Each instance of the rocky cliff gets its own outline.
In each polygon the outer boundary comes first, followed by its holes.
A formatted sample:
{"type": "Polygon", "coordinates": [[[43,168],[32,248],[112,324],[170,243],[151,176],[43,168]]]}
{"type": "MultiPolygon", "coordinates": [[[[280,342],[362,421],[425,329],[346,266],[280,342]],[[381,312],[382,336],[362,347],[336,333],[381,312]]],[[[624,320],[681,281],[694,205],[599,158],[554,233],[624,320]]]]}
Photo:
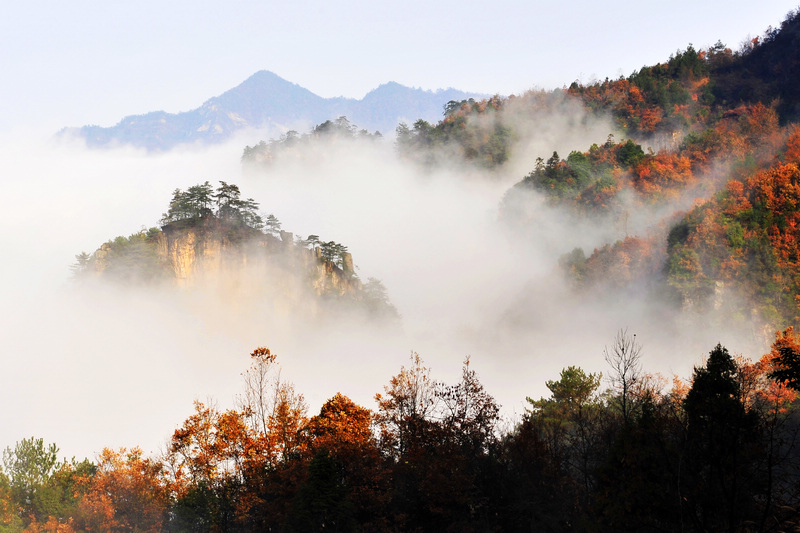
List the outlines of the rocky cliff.
{"type": "Polygon", "coordinates": [[[319,246],[310,246],[294,241],[293,233],[282,231],[271,234],[245,227],[232,228],[213,219],[171,224],[127,237],[119,237],[104,244],[91,255],[81,253],[76,270],[79,276],[91,274],[108,279],[130,283],[160,281],[188,287],[225,282],[231,283],[278,286],[287,290],[300,290],[303,286],[319,297],[358,300],[364,299],[364,286],[355,274],[352,254],[342,251],[336,262],[325,258],[319,246]]]}
{"type": "Polygon", "coordinates": [[[224,231],[215,224],[205,226],[183,227],[168,225],[162,228],[162,238],[158,239],[157,252],[174,274],[174,278],[179,285],[190,285],[222,275],[235,275],[244,271],[251,273],[263,269],[265,275],[275,275],[275,270],[304,282],[320,297],[348,297],[356,300],[360,299],[363,286],[360,280],[354,275],[352,255],[344,251],[339,265],[323,258],[319,247],[310,248],[294,242],[293,233],[281,231],[278,236],[256,232],[243,235],[224,231]]]}

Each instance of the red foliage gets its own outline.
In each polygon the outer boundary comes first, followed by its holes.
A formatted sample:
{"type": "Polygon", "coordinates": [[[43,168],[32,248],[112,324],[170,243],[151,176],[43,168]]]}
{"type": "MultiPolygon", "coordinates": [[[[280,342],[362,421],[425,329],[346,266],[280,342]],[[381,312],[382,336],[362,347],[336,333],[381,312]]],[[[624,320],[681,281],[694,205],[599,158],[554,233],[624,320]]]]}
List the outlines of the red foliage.
{"type": "Polygon", "coordinates": [[[634,170],[633,184],[637,191],[647,196],[676,195],[681,190],[692,184],[696,181],[691,169],[691,163],[688,157],[670,152],[663,151],[651,157],[646,157],[634,170]]]}

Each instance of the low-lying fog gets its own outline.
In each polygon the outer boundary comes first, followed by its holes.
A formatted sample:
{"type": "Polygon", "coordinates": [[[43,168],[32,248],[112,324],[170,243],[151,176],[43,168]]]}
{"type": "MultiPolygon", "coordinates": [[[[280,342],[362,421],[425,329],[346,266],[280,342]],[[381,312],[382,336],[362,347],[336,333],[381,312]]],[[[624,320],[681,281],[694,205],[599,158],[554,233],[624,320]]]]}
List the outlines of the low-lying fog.
{"type": "Polygon", "coordinates": [[[512,235],[497,222],[498,205],[507,189],[522,177],[520,169],[557,149],[563,154],[606,140],[608,125],[597,126],[529,144],[517,170],[487,179],[476,172],[445,170],[425,175],[412,165],[396,161],[390,142],[369,148],[347,145],[310,164],[290,164],[263,175],[243,175],[239,161],[245,142],[152,155],[129,149],[89,151],[73,144],[10,140],[0,146],[5,204],[0,213],[0,294],[2,369],[0,373],[0,448],[32,435],[60,445],[63,455],[91,458],[104,447],[141,445],[146,453],[157,453],[176,427],[192,413],[192,401],[214,399],[221,408],[233,407],[253,347],[268,346],[279,355],[283,375],[306,397],[312,415],[326,399],[340,391],[366,407],[375,408],[373,397],[408,360],[411,350],[418,352],[439,381],[456,382],[462,361],[468,354],[486,389],[497,398],[510,418],[523,412],[525,397],[546,395],[545,383],[567,365],[579,365],[588,371],[605,371],[602,351],[624,327],[642,342],[645,370],[689,377],[692,368],[719,341],[736,353],[747,349],[736,335],[697,322],[677,324],[645,298],[595,301],[571,294],[559,278],[557,257],[579,245],[589,254],[595,247],[623,236],[616,227],[592,221],[580,224],[542,203],[533,236],[512,235]],[[283,229],[305,237],[312,234],[347,245],[362,279],[381,278],[402,317],[402,333],[388,333],[346,320],[333,319],[312,326],[263,306],[201,291],[131,287],[82,288],[70,281],[70,267],[79,251],[92,252],[107,240],[156,225],[174,190],[206,181],[234,183],[282,222],[283,229]]]}

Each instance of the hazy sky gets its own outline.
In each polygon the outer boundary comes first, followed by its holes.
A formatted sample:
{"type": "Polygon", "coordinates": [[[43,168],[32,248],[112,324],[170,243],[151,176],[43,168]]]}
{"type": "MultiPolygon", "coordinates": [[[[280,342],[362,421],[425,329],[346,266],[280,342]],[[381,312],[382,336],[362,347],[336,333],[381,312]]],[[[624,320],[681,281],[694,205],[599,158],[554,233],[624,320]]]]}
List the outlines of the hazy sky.
{"type": "Polygon", "coordinates": [[[388,80],[426,89],[453,87],[469,91],[508,94],[535,87],[554,88],[579,80],[614,77],[662,60],[690,43],[702,48],[720,40],[735,48],[747,37],[761,34],[770,25],[777,26],[797,3],[787,0],[574,2],[501,0],[494,2],[407,0],[400,2],[349,0],[330,2],[302,0],[291,2],[235,0],[223,3],[204,0],[72,1],[35,0],[5,3],[0,21],[0,132],[19,132],[28,127],[51,129],[88,124],[112,125],[124,116],[156,110],[175,112],[191,109],[265,68],[322,96],[360,97],[388,80]]]}

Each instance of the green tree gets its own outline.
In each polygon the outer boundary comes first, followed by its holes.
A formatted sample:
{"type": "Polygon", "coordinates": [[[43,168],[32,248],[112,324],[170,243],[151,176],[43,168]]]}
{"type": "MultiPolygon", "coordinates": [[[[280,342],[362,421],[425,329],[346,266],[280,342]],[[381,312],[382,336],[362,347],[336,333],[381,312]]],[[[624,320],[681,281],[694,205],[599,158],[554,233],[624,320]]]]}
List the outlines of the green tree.
{"type": "Polygon", "coordinates": [[[376,278],[369,277],[363,287],[364,295],[364,302],[371,318],[375,318],[382,319],[386,318],[391,319],[399,318],[399,314],[396,308],[391,302],[388,296],[388,292],[382,281],[376,278]]]}
{"type": "Polygon", "coordinates": [[[308,247],[313,250],[315,248],[320,245],[320,240],[318,235],[310,235],[303,241],[303,245],[308,247]]]}
{"type": "Polygon", "coordinates": [[[603,374],[587,374],[580,367],[570,366],[561,371],[559,380],[550,380],[546,382],[546,386],[551,392],[551,397],[547,399],[542,399],[535,401],[529,398],[526,400],[533,406],[534,411],[551,412],[556,411],[571,415],[596,402],[596,394],[603,374]]]}
{"type": "Polygon", "coordinates": [[[759,450],[758,418],[755,412],[747,410],[742,397],[739,369],[727,349],[718,344],[710,353],[705,365],[694,369],[692,386],[684,401],[687,424],[685,477],[680,481],[685,514],[699,531],[740,530],[746,520],[757,518],[757,503],[763,484],[755,467],[760,459],[759,450]]]}
{"type": "Polygon", "coordinates": [[[641,146],[635,143],[629,138],[625,143],[620,146],[617,153],[617,158],[621,165],[626,168],[631,168],[633,167],[644,158],[645,154],[641,146]]]}
{"type": "Polygon", "coordinates": [[[20,508],[24,516],[36,515],[39,520],[48,518],[42,515],[41,501],[47,485],[53,475],[59,466],[58,455],[58,447],[54,444],[45,447],[43,439],[32,438],[18,441],[13,449],[9,447],[3,453],[4,472],[8,478],[13,500],[20,508]]]}
{"type": "Polygon", "coordinates": [[[266,232],[275,235],[279,234],[281,229],[281,224],[279,220],[272,214],[267,216],[264,224],[266,232]]]}
{"type": "Polygon", "coordinates": [[[89,266],[91,259],[91,255],[85,252],[81,252],[81,253],[74,256],[76,261],[70,268],[74,275],[78,275],[86,271],[89,266]]]}
{"type": "Polygon", "coordinates": [[[343,256],[347,251],[347,247],[339,243],[333,241],[329,241],[320,244],[321,254],[322,258],[335,264],[341,265],[343,261],[343,256]]]}
{"type": "Polygon", "coordinates": [[[207,181],[202,184],[191,186],[187,191],[185,195],[185,201],[194,217],[203,218],[211,216],[213,212],[211,208],[213,204],[213,189],[209,182],[207,181]]]}
{"type": "Polygon", "coordinates": [[[551,397],[538,400],[526,398],[531,406],[527,417],[536,422],[550,453],[556,463],[561,463],[576,485],[582,508],[588,508],[591,494],[595,482],[594,475],[600,455],[600,425],[603,406],[598,395],[598,389],[603,374],[585,373],[580,367],[570,366],[561,371],[559,380],[546,381],[546,386],[551,392],[551,397]]]}
{"type": "Polygon", "coordinates": [[[236,222],[241,220],[241,214],[240,210],[241,204],[240,195],[241,195],[239,187],[233,184],[229,184],[221,180],[214,196],[217,204],[217,216],[221,221],[236,222]]]}
{"type": "Polygon", "coordinates": [[[3,473],[6,479],[12,502],[23,519],[44,522],[51,516],[58,521],[65,521],[74,514],[83,490],[80,480],[90,477],[95,473],[95,466],[85,460],[81,462],[57,460],[58,448],[55,444],[45,445],[43,439],[31,438],[18,441],[13,449],[9,447],[3,452],[3,473]]]}

